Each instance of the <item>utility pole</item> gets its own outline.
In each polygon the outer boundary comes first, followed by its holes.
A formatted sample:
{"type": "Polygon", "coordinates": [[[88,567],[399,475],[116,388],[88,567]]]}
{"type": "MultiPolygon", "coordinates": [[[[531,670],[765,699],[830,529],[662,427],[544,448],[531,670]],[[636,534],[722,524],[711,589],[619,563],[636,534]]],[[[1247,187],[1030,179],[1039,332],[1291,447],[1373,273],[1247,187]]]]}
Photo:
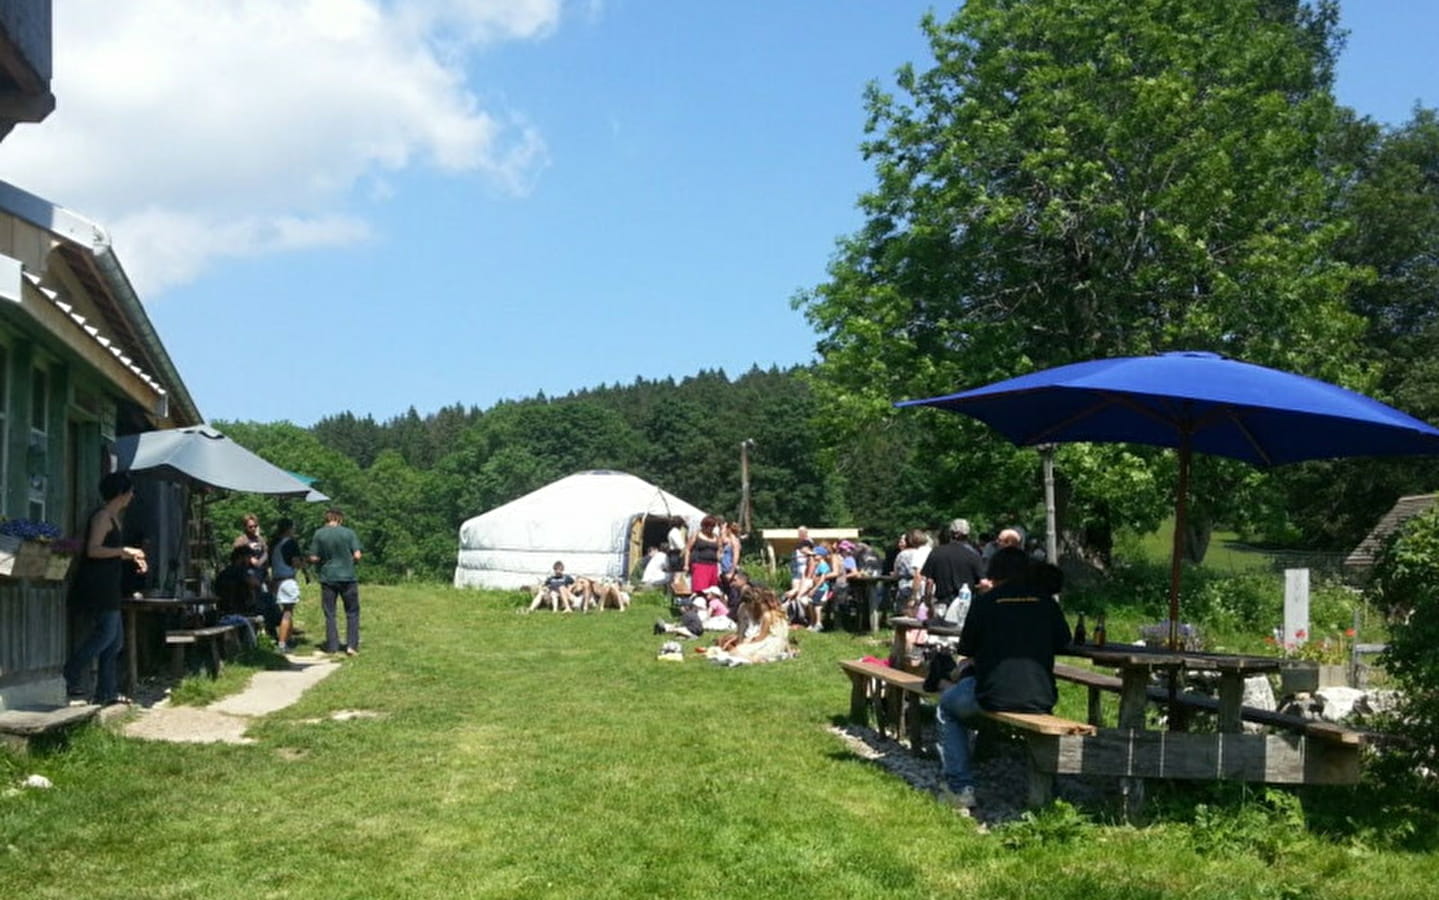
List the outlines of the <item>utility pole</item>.
{"type": "Polygon", "coordinates": [[[750,437],[740,442],[741,482],[741,498],[739,514],[740,535],[747,538],[752,528],[752,513],[750,497],[750,489],[748,451],[755,443],[750,437]]]}

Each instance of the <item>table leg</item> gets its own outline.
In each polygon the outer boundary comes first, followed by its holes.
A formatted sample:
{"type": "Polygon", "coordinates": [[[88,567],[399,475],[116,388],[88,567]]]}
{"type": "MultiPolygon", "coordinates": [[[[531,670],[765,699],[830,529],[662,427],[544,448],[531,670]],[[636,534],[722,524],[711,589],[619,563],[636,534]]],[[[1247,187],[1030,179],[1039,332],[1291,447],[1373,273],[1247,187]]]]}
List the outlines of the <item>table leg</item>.
{"type": "Polygon", "coordinates": [[[136,619],[137,613],[133,610],[123,610],[124,624],[124,640],[125,644],[123,651],[126,661],[126,679],[123,690],[128,695],[134,695],[138,679],[137,636],[136,619]]]}
{"type": "Polygon", "coordinates": [[[1135,667],[1123,669],[1120,702],[1118,717],[1118,727],[1139,730],[1145,728],[1145,717],[1148,701],[1147,691],[1149,678],[1148,669],[1135,667]]]}
{"type": "MultiPolygon", "coordinates": [[[[1123,669],[1118,722],[1118,727],[1139,730],[1144,729],[1148,701],[1147,690],[1150,672],[1145,668],[1132,667],[1123,669]]],[[[1120,779],[1123,815],[1127,822],[1137,817],[1143,803],[1144,783],[1142,778],[1125,777],[1120,779]]]]}
{"type": "Polygon", "coordinates": [[[1218,730],[1222,733],[1238,733],[1242,731],[1243,675],[1234,671],[1225,671],[1220,673],[1219,691],[1218,730]]]}
{"type": "Polygon", "coordinates": [[[906,637],[909,626],[895,624],[891,652],[889,660],[891,666],[898,669],[903,669],[906,655],[906,637]]]}

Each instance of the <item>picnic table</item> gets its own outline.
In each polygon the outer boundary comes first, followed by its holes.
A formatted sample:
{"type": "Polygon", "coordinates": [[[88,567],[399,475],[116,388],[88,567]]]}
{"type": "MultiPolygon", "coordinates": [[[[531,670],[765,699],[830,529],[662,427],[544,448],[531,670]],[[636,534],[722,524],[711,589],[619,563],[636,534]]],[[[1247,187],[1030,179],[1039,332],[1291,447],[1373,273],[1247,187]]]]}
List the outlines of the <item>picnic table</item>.
{"type": "Polygon", "coordinates": [[[875,631],[878,627],[878,611],[875,606],[873,593],[877,586],[885,584],[893,584],[899,580],[895,575],[873,575],[861,572],[847,577],[849,600],[854,609],[854,619],[858,631],[875,631]]]}
{"type": "MultiPolygon", "coordinates": [[[[1115,671],[1116,675],[1057,664],[1055,677],[1090,687],[1090,721],[1095,733],[1060,735],[1031,743],[1031,761],[1037,770],[1050,773],[1119,776],[1130,811],[1143,801],[1142,782],[1146,778],[1208,779],[1287,784],[1354,784],[1359,780],[1361,747],[1371,736],[1331,723],[1317,722],[1243,706],[1244,678],[1278,671],[1285,662],[1277,657],[1185,651],[1126,644],[1071,645],[1060,653],[1115,671]],[[1151,702],[1168,708],[1171,724],[1183,710],[1207,710],[1217,714],[1216,731],[1200,733],[1152,729],[1146,711],[1151,702]],[[1181,677],[1191,672],[1212,672],[1218,675],[1217,699],[1180,690],[1181,677]],[[1117,691],[1120,699],[1118,721],[1108,728],[1100,719],[1096,698],[1099,691],[1117,691]],[[1271,727],[1272,733],[1249,734],[1242,731],[1245,720],[1271,727]],[[1167,690],[1153,683],[1155,672],[1169,672],[1174,690],[1167,690]]],[[[895,631],[890,664],[906,669],[909,632],[920,627],[933,636],[957,636],[958,628],[908,617],[890,619],[895,631]]]]}
{"type": "Polygon", "coordinates": [[[1184,673],[1195,671],[1218,672],[1218,730],[1223,733],[1237,733],[1243,731],[1241,714],[1245,677],[1279,671],[1283,663],[1280,658],[1250,655],[1195,652],[1126,644],[1070,645],[1066,652],[1070,655],[1085,658],[1098,665],[1117,669],[1122,683],[1118,723],[1121,728],[1143,728],[1150,684],[1154,671],[1166,671],[1175,687],[1184,673]]]}
{"type": "MultiPolygon", "coordinates": [[[[1072,645],[1064,652],[1118,672],[1120,701],[1117,728],[1100,727],[1095,735],[1058,740],[1042,764],[1059,774],[1118,775],[1131,808],[1142,799],[1142,778],[1212,779],[1285,784],[1354,784],[1359,780],[1361,748],[1367,735],[1329,723],[1318,723],[1243,706],[1244,679],[1280,670],[1284,661],[1276,657],[1187,651],[1126,644],[1072,645]],[[1191,732],[1150,728],[1145,711],[1151,701],[1168,707],[1171,726],[1186,709],[1207,709],[1217,714],[1216,732],[1191,732]],[[1181,690],[1180,681],[1188,672],[1218,673],[1218,701],[1181,690]],[[1275,733],[1247,734],[1242,730],[1245,719],[1273,727],[1275,733]],[[1151,684],[1156,670],[1170,673],[1169,690],[1151,684]]],[[[1093,678],[1071,677],[1056,665],[1056,677],[1090,685],[1092,693],[1102,682],[1093,678]]]]}

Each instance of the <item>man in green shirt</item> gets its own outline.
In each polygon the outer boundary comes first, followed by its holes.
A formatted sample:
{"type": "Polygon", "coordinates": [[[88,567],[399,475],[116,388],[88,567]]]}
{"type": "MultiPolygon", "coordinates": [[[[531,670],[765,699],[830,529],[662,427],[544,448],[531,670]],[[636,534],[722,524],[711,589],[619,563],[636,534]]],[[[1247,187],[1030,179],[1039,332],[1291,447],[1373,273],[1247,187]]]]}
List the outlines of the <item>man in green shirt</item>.
{"type": "Polygon", "coordinates": [[[347,620],[345,653],[350,656],[357,656],[360,639],[360,606],[355,564],[362,558],[362,549],[355,533],[343,524],[344,516],[338,508],[330,508],[325,515],[325,524],[316,530],[311,539],[308,552],[309,560],[316,566],[322,590],[321,601],[326,623],[326,642],[323,649],[328,653],[338,653],[338,630],[336,616],[336,598],[342,599],[347,620]]]}

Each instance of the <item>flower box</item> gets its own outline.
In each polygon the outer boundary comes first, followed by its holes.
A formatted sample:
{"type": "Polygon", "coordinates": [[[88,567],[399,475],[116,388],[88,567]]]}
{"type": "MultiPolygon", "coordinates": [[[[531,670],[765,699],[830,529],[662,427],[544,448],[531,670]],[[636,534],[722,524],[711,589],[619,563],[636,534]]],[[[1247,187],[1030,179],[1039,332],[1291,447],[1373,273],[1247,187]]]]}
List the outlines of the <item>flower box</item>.
{"type": "Polygon", "coordinates": [[[52,581],[62,581],[66,579],[69,573],[74,557],[68,554],[56,553],[52,551],[48,558],[43,578],[52,581]]]}
{"type": "Polygon", "coordinates": [[[41,578],[45,577],[50,557],[49,545],[34,541],[22,541],[14,536],[0,534],[0,575],[16,578],[41,578]]]}

